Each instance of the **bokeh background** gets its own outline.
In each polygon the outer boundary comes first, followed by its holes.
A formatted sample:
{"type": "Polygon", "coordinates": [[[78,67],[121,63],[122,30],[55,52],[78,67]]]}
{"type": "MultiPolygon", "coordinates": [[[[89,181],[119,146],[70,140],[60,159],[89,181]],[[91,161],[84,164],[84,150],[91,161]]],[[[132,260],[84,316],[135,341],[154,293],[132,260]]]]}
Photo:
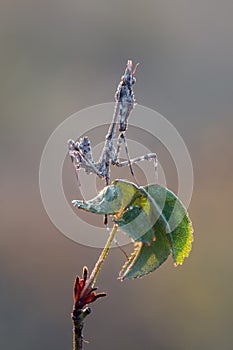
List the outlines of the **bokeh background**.
{"type": "MultiPolygon", "coordinates": [[[[230,350],[233,346],[232,323],[233,319],[232,236],[232,203],[233,59],[233,4],[231,0],[159,1],[86,1],[70,0],[64,1],[2,0],[0,5],[1,71],[0,89],[1,127],[0,131],[1,179],[0,308],[0,349],[72,349],[72,331],[70,317],[72,306],[72,285],[76,274],[81,272],[83,264],[93,267],[100,251],[74,243],[59,232],[50,221],[41,202],[38,179],[40,157],[48,137],[65,118],[77,111],[92,105],[111,101],[128,57],[141,64],[137,73],[136,97],[139,103],[156,110],[167,118],[177,129],[185,141],[193,160],[195,180],[193,197],[189,210],[195,229],[195,240],[190,257],[181,268],[174,268],[170,259],[158,270],[144,279],[120,283],[116,278],[124,259],[118,248],[112,250],[98,280],[99,289],[109,292],[107,298],[93,305],[94,312],[87,321],[85,329],[86,349],[171,349],[175,350],[214,349],[230,350]]],[[[72,173],[69,192],[76,191],[72,173]]],[[[176,186],[170,174],[170,186],[174,191],[176,186]]]]}

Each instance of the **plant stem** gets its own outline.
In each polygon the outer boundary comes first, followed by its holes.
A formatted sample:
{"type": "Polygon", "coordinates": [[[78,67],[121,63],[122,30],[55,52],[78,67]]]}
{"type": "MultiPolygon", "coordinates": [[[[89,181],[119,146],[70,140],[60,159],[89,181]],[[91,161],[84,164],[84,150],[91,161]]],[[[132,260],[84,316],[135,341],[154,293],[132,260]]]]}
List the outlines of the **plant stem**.
{"type": "Polygon", "coordinates": [[[112,230],[106,243],[104,248],[101,253],[101,254],[98,259],[93,270],[92,271],[90,276],[87,282],[87,286],[89,286],[93,287],[96,281],[98,274],[109,251],[113,240],[115,236],[118,226],[116,225],[114,225],[112,230]]]}

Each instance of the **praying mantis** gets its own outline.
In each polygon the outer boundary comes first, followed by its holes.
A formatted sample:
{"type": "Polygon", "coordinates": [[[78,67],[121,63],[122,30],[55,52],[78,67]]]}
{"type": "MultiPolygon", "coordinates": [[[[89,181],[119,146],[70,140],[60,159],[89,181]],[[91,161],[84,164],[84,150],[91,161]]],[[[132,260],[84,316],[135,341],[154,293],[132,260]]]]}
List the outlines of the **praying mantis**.
{"type": "Polygon", "coordinates": [[[129,166],[132,176],[137,184],[132,164],[145,160],[154,160],[155,170],[157,170],[157,156],[155,153],[151,153],[131,159],[130,158],[125,134],[127,130],[129,116],[135,105],[135,98],[133,88],[136,81],[135,75],[138,64],[133,68],[132,60],[128,60],[125,71],[117,88],[115,95],[115,107],[112,121],[110,125],[106,136],[104,145],[101,156],[97,162],[93,161],[91,145],[89,138],[86,136],[76,141],[70,139],[68,142],[69,154],[75,169],[76,176],[79,184],[80,185],[78,174],[79,169],[83,169],[87,174],[94,173],[105,181],[106,186],[110,184],[110,166],[113,165],[119,167],[129,166]],[[120,161],[119,157],[122,144],[124,144],[127,158],[127,161],[120,161]],[[114,145],[114,140],[117,130],[117,126],[119,126],[118,131],[119,133],[117,141],[117,146],[114,145]]]}

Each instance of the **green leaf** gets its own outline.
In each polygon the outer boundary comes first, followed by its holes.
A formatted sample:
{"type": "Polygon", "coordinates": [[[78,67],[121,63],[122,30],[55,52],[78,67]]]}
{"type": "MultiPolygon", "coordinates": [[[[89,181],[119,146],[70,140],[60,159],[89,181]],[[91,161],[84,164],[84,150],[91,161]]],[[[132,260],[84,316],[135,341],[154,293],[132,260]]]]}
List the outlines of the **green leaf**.
{"type": "Polygon", "coordinates": [[[135,248],[128,260],[124,265],[120,273],[120,278],[123,279],[140,277],[151,272],[160,266],[167,258],[171,251],[176,265],[183,263],[184,258],[188,256],[191,249],[191,244],[193,240],[193,228],[186,209],[176,195],[166,188],[159,185],[150,185],[143,187],[139,187],[131,182],[124,180],[115,180],[111,185],[106,187],[93,199],[85,202],[81,201],[73,201],[73,204],[79,208],[98,214],[110,214],[114,215],[114,222],[128,235],[133,239],[135,248]]]}
{"type": "MultiPolygon", "coordinates": [[[[162,210],[153,200],[149,194],[145,191],[143,187],[138,187],[137,190],[132,197],[130,202],[128,206],[122,210],[122,212],[117,214],[115,221],[122,230],[134,240],[149,243],[153,241],[156,235],[155,230],[166,234],[166,230],[168,224],[162,212],[162,210]]],[[[118,180],[118,184],[119,184],[121,180],[118,180]]]]}
{"type": "Polygon", "coordinates": [[[110,186],[106,186],[96,197],[92,199],[87,201],[77,200],[73,200],[72,203],[75,206],[81,209],[97,214],[118,214],[127,207],[130,203],[135,193],[139,190],[138,186],[128,181],[120,180],[115,180],[110,186]]]}
{"type": "Polygon", "coordinates": [[[152,241],[150,244],[141,242],[134,242],[134,250],[128,260],[124,265],[119,273],[119,277],[121,280],[141,277],[148,274],[156,269],[167,259],[170,254],[170,245],[166,235],[160,232],[157,232],[156,241],[152,241]]]}
{"type": "Polygon", "coordinates": [[[191,250],[191,246],[193,239],[193,229],[191,221],[185,208],[182,203],[175,194],[166,188],[158,185],[150,185],[145,187],[145,189],[156,202],[161,209],[163,206],[163,213],[166,219],[169,224],[170,229],[168,232],[170,242],[174,261],[176,265],[182,264],[185,257],[188,257],[191,250]],[[166,196],[165,203],[164,200],[165,194],[166,196]]]}
{"type": "Polygon", "coordinates": [[[152,242],[155,238],[155,233],[152,225],[147,214],[143,209],[143,208],[138,205],[132,205],[126,209],[120,217],[113,221],[129,236],[136,241],[140,241],[145,243],[152,242]]]}

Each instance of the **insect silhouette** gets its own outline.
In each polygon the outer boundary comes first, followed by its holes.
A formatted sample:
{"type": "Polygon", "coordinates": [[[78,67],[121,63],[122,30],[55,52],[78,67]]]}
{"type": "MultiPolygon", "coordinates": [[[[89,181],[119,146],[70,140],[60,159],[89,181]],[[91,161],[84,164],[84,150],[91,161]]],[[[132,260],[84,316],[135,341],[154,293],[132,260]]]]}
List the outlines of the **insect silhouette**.
{"type": "Polygon", "coordinates": [[[110,180],[110,166],[113,165],[119,167],[129,166],[132,175],[136,183],[137,183],[132,165],[140,161],[154,159],[155,170],[157,171],[157,156],[155,153],[151,153],[131,159],[130,158],[125,134],[127,130],[129,116],[135,105],[135,99],[133,87],[136,81],[135,75],[138,64],[137,63],[133,70],[132,60],[128,60],[125,71],[117,88],[115,95],[115,107],[112,121],[109,127],[108,132],[105,138],[105,143],[99,160],[96,163],[93,159],[91,146],[89,138],[86,136],[76,141],[70,139],[68,142],[69,154],[73,163],[78,183],[80,185],[78,174],[79,169],[83,169],[87,174],[94,173],[101,178],[105,180],[105,184],[109,186],[110,180]],[[121,150],[122,144],[124,144],[127,160],[125,161],[120,161],[119,155],[121,150]],[[114,144],[114,140],[117,130],[117,125],[119,133],[116,148],[114,144]]]}

